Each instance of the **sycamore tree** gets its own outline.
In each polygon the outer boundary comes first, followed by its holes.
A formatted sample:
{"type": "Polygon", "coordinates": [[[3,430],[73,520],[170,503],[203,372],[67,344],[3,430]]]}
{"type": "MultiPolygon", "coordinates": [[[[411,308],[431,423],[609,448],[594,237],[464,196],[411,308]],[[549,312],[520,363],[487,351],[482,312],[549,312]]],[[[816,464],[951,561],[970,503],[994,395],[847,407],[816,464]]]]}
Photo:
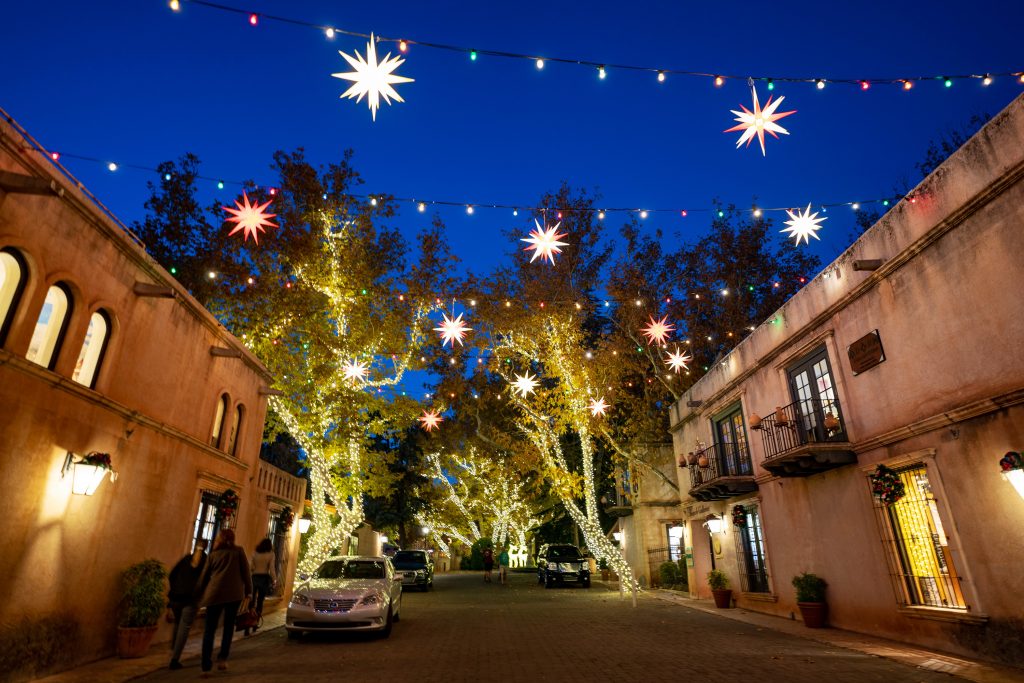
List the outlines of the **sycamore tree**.
{"type": "Polygon", "coordinates": [[[395,215],[386,195],[368,201],[354,194],[361,181],[347,154],[341,161],[317,169],[298,151],[273,156],[278,183],[274,190],[251,188],[247,199],[269,203],[267,223],[259,245],[242,240],[242,233],[225,241],[224,212],[196,210],[194,177],[199,164],[188,159],[162,168],[164,181],[153,189],[149,217],[136,229],[152,240],[154,255],[183,277],[183,282],[265,363],[275,377],[279,394],[271,399],[271,409],[304,450],[310,482],[313,523],[301,569],[309,572],[363,521],[363,496],[384,494],[395,479],[387,464],[393,453],[371,448],[374,439],[413,422],[419,406],[396,390],[406,373],[418,363],[417,350],[426,342],[435,292],[447,289],[453,262],[443,238],[443,227],[438,220],[418,236],[415,263],[409,264],[409,247],[397,229],[386,225],[395,215]],[[178,241],[170,231],[177,225],[186,225],[178,241]]]}

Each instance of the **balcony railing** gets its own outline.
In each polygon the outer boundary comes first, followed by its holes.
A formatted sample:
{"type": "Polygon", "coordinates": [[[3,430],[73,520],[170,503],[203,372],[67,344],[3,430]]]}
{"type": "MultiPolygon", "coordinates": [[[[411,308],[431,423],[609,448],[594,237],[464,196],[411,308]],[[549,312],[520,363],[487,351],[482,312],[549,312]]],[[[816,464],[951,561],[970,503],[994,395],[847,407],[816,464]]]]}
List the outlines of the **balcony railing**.
{"type": "Polygon", "coordinates": [[[766,462],[783,456],[797,448],[811,444],[844,442],[848,440],[841,406],[837,399],[805,399],[790,404],[763,418],[759,426],[763,441],[766,462]]]}
{"type": "Polygon", "coordinates": [[[711,446],[694,453],[692,459],[697,462],[688,465],[691,483],[690,492],[691,496],[698,500],[713,500],[729,498],[758,488],[753,480],[753,470],[749,451],[745,444],[733,443],[716,443],[711,446]],[[700,465],[706,459],[706,465],[700,465]]]}

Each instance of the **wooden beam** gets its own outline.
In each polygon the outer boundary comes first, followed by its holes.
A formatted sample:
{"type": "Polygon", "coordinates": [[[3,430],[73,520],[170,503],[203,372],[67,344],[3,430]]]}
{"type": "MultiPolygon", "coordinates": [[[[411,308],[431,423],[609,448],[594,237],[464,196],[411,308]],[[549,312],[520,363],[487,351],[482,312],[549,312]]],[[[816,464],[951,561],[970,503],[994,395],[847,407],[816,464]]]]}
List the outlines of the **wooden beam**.
{"type": "Polygon", "coordinates": [[[0,171],[0,189],[10,194],[54,195],[60,197],[64,195],[64,189],[58,185],[56,181],[7,171],[0,171]]]}
{"type": "Polygon", "coordinates": [[[173,287],[137,281],[136,280],[133,290],[136,295],[140,297],[171,298],[176,298],[176,293],[173,287]]]}

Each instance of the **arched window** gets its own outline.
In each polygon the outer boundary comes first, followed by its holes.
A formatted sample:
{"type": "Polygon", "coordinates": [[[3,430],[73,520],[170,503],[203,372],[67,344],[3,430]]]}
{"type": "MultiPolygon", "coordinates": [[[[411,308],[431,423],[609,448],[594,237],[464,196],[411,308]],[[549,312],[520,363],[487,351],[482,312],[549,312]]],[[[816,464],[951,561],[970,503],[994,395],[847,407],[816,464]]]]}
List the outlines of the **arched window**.
{"type": "Polygon", "coordinates": [[[16,251],[9,249],[2,249],[0,253],[0,346],[4,342],[25,284],[27,271],[23,259],[16,251]]]}
{"type": "Polygon", "coordinates": [[[236,408],[233,414],[229,434],[224,451],[234,456],[236,453],[238,438],[243,416],[244,408],[240,403],[236,408]]]}
{"type": "Polygon", "coordinates": [[[53,370],[71,316],[72,300],[70,292],[66,285],[58,283],[49,288],[31,339],[26,359],[53,370]]]}
{"type": "Polygon", "coordinates": [[[210,445],[216,447],[219,445],[223,428],[224,419],[227,409],[229,398],[227,394],[223,394],[218,401],[217,405],[215,418],[211,435],[210,445]]]}
{"type": "Polygon", "coordinates": [[[92,314],[86,335],[72,376],[73,380],[91,388],[95,386],[95,381],[102,362],[110,335],[110,319],[105,311],[99,310],[92,314]]]}

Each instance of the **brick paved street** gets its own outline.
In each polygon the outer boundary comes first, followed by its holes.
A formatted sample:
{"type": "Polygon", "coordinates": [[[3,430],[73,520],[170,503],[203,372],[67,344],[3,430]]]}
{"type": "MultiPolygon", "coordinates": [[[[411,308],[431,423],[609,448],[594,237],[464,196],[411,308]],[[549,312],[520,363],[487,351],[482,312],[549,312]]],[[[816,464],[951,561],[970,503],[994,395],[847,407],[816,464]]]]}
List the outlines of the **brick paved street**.
{"type": "MultiPolygon", "coordinates": [[[[456,681],[538,682],[661,681],[775,681],[828,683],[883,681],[887,683],[959,680],[948,676],[773,631],[651,598],[641,598],[636,610],[597,581],[591,589],[563,588],[544,590],[531,575],[513,575],[512,585],[484,584],[475,574],[438,575],[435,591],[424,594],[409,591],[404,597],[402,618],[387,641],[363,636],[317,634],[289,642],[282,627],[234,644],[228,673],[214,676],[221,680],[298,681],[377,680],[449,683],[456,681]]],[[[141,680],[162,681],[193,679],[199,675],[198,659],[186,658],[184,671],[159,671],[141,680]]]]}

